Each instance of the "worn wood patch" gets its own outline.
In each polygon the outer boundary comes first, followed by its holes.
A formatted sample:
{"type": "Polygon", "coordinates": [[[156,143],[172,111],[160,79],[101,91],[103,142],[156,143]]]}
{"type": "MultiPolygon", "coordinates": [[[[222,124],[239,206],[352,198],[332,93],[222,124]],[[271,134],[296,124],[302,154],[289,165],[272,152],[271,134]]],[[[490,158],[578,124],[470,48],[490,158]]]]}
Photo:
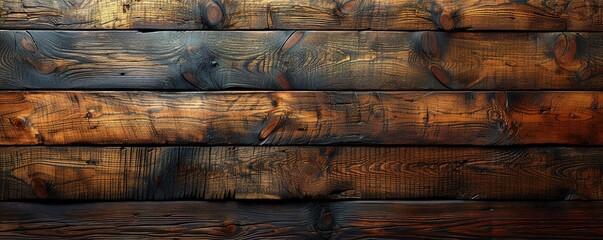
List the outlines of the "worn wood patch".
{"type": "Polygon", "coordinates": [[[193,202],[146,202],[55,204],[0,202],[0,208],[4,210],[0,217],[0,237],[15,239],[42,239],[65,237],[79,239],[102,238],[150,238],[219,239],[230,238],[245,239],[249,238],[276,239],[323,239],[374,238],[383,239],[454,238],[479,238],[598,239],[603,233],[603,220],[599,217],[603,209],[600,202],[487,202],[437,201],[410,202],[405,201],[353,201],[349,202],[307,203],[193,202]]]}
{"type": "Polygon", "coordinates": [[[603,145],[603,109],[599,101],[600,92],[307,92],[76,92],[51,91],[47,92],[5,92],[0,95],[0,145],[122,144],[146,144],[271,145],[384,144],[513,145],[518,144],[570,144],[603,145]]]}
{"type": "Polygon", "coordinates": [[[166,200],[187,199],[191,200],[256,199],[449,199],[530,200],[603,200],[603,187],[600,183],[603,169],[603,151],[599,148],[530,147],[508,148],[440,147],[240,147],[0,147],[0,200],[70,199],[85,200],[166,200]]]}
{"type": "Polygon", "coordinates": [[[127,89],[170,90],[261,89],[272,90],[435,90],[458,89],[487,90],[603,90],[603,33],[566,33],[486,32],[479,33],[338,31],[334,32],[314,31],[222,32],[215,31],[193,32],[159,32],[55,31],[0,31],[0,89],[127,89]]]}
{"type": "Polygon", "coordinates": [[[191,29],[324,29],[425,30],[499,30],[576,31],[603,30],[602,3],[597,0],[583,0],[563,1],[541,0],[522,1],[506,0],[464,0],[460,1],[442,0],[334,0],[270,0],[250,1],[228,0],[127,0],[115,1],[93,0],[34,1],[6,0],[0,3],[0,27],[12,29],[191,29]]]}

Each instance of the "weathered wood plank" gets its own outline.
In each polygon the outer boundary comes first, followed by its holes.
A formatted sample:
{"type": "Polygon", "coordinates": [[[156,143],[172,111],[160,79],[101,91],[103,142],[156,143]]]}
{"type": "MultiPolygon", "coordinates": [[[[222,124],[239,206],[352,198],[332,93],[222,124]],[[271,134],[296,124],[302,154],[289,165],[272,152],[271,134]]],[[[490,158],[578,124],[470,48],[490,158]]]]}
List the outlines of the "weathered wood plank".
{"type": "Polygon", "coordinates": [[[249,145],[399,144],[502,145],[527,144],[570,144],[603,145],[603,108],[599,101],[599,92],[368,92],[139,92],[3,92],[0,96],[0,145],[124,144],[191,144],[224,145],[240,144],[249,145]]]}
{"type": "Polygon", "coordinates": [[[550,200],[603,199],[603,187],[600,183],[603,169],[603,150],[599,148],[565,148],[559,147],[541,148],[409,147],[244,147],[4,147],[0,148],[0,200],[68,199],[93,200],[256,199],[412,199],[435,198],[441,199],[550,200]]]}
{"type": "Polygon", "coordinates": [[[463,33],[428,32],[311,32],[274,31],[264,32],[155,32],[145,33],[129,31],[123,32],[94,31],[90,32],[18,31],[0,31],[0,89],[179,89],[197,89],[210,90],[235,88],[239,89],[366,90],[411,90],[424,89],[443,90],[448,89],[517,90],[598,90],[603,89],[603,33],[525,33],[511,32],[463,33]]]}
{"type": "Polygon", "coordinates": [[[181,29],[363,29],[386,30],[497,30],[576,31],[603,31],[603,3],[599,0],[582,0],[564,1],[538,0],[522,1],[502,0],[427,0],[418,2],[414,0],[265,0],[251,1],[229,0],[130,0],[114,1],[92,0],[35,1],[17,0],[5,0],[0,3],[0,28],[21,29],[181,29]]]}
{"type": "Polygon", "coordinates": [[[394,239],[452,238],[456,239],[515,238],[559,239],[599,239],[603,234],[603,205],[599,202],[483,202],[435,201],[409,202],[405,201],[353,201],[349,202],[305,203],[192,202],[146,202],[59,204],[24,203],[16,202],[0,202],[0,209],[4,210],[0,217],[0,237],[14,239],[44,239],[66,237],[78,239],[101,238],[105,239],[162,238],[195,239],[355,239],[365,238],[394,239]]]}

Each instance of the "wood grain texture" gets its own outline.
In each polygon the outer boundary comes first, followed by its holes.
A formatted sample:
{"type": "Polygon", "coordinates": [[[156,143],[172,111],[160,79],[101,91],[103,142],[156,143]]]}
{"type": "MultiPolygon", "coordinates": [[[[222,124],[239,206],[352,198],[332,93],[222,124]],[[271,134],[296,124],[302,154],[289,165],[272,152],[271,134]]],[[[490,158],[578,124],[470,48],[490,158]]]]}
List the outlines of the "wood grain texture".
{"type": "Polygon", "coordinates": [[[530,147],[508,148],[441,147],[240,147],[0,147],[0,200],[70,199],[75,200],[166,200],[187,199],[191,200],[256,199],[474,199],[510,200],[603,200],[603,188],[601,184],[603,166],[603,150],[599,148],[530,147]]]}
{"type": "Polygon", "coordinates": [[[5,202],[0,203],[3,213],[0,217],[0,237],[14,239],[51,239],[60,238],[89,239],[93,238],[114,239],[164,238],[195,239],[361,239],[367,238],[374,239],[458,239],[525,238],[548,239],[599,239],[603,234],[603,220],[600,216],[603,212],[603,207],[600,202],[487,202],[431,201],[414,202],[402,201],[353,201],[349,202],[303,203],[195,202],[147,202],[56,204],[5,202]]]}
{"type": "Polygon", "coordinates": [[[135,92],[3,92],[0,96],[0,145],[124,144],[196,144],[219,145],[287,145],[368,144],[421,144],[482,145],[549,144],[570,144],[603,145],[603,108],[599,101],[600,92],[369,92],[135,92]]]}
{"type": "Polygon", "coordinates": [[[265,0],[250,1],[230,0],[123,0],[115,1],[93,0],[56,0],[40,1],[18,0],[5,0],[0,3],[0,27],[12,29],[185,29],[363,29],[386,30],[501,30],[578,31],[603,30],[603,3],[599,0],[566,0],[562,1],[544,0],[516,1],[512,0],[429,0],[422,1],[404,0],[265,0]]]}
{"type": "Polygon", "coordinates": [[[0,89],[117,89],[178,90],[253,89],[282,90],[432,90],[461,89],[488,90],[603,90],[603,33],[565,33],[485,32],[480,33],[337,31],[333,32],[315,31],[220,32],[216,31],[192,32],[74,31],[0,31],[0,89]]]}

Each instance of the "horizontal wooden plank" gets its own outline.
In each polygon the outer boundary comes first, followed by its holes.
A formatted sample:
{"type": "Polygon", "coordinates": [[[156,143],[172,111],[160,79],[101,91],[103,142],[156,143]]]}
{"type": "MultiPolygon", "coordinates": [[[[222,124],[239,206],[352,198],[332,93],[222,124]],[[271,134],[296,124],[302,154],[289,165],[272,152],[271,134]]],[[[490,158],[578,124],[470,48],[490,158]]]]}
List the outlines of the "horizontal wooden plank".
{"type": "Polygon", "coordinates": [[[0,3],[0,28],[19,29],[35,28],[52,29],[364,29],[387,30],[495,30],[574,31],[603,31],[603,3],[599,0],[577,0],[560,2],[545,0],[518,1],[510,0],[464,0],[460,1],[440,0],[427,0],[418,2],[413,0],[373,0],[369,1],[357,0],[272,0],[250,1],[224,0],[133,0],[117,1],[87,0],[41,1],[5,0],[0,3]]]}
{"type": "Polygon", "coordinates": [[[57,204],[24,203],[18,202],[0,202],[0,209],[4,210],[0,217],[0,237],[14,239],[45,239],[63,237],[79,239],[101,238],[105,239],[160,238],[201,239],[358,239],[362,238],[395,239],[457,239],[514,238],[561,239],[599,239],[603,235],[602,202],[488,202],[428,201],[415,202],[399,201],[348,201],[344,202],[250,203],[244,202],[148,202],[57,204]]]}
{"type": "Polygon", "coordinates": [[[0,200],[68,199],[83,200],[99,200],[256,199],[426,199],[555,200],[603,199],[603,187],[600,183],[603,170],[603,148],[530,147],[510,148],[442,147],[242,147],[0,147],[0,200]]]}
{"type": "Polygon", "coordinates": [[[437,144],[466,145],[568,144],[603,145],[603,104],[598,103],[601,92],[368,92],[119,92],[51,92],[3,92],[0,96],[0,145],[124,144],[290,145],[361,144],[437,144]]]}
{"type": "Polygon", "coordinates": [[[58,31],[0,31],[0,89],[170,89],[174,90],[195,89],[205,90],[226,89],[259,89],[278,90],[282,89],[319,90],[434,90],[457,89],[490,90],[603,90],[603,33],[553,33],[499,32],[472,33],[418,32],[336,32],[314,31],[224,32],[211,31],[201,32],[156,32],[58,31]]]}

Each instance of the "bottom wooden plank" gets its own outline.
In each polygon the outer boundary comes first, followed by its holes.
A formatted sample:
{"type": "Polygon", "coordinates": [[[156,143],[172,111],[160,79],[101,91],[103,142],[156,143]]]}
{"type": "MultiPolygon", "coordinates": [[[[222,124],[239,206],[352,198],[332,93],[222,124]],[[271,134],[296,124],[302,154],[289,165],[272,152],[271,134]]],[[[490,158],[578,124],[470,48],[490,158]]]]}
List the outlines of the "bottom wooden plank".
{"type": "Polygon", "coordinates": [[[603,148],[567,147],[517,147],[511,148],[459,147],[197,147],[0,147],[0,200],[53,199],[103,200],[250,199],[432,199],[547,200],[580,199],[603,200],[603,148]]]}
{"type": "Polygon", "coordinates": [[[350,201],[346,202],[293,202],[289,203],[275,202],[254,203],[250,202],[118,202],[65,204],[50,204],[11,202],[0,202],[0,237],[30,239],[56,237],[129,239],[142,237],[222,239],[226,237],[244,239],[319,239],[362,238],[366,237],[395,239],[404,238],[490,238],[494,237],[509,238],[567,238],[594,239],[603,237],[603,202],[482,202],[460,201],[425,201],[415,202],[393,201],[350,201]]]}

